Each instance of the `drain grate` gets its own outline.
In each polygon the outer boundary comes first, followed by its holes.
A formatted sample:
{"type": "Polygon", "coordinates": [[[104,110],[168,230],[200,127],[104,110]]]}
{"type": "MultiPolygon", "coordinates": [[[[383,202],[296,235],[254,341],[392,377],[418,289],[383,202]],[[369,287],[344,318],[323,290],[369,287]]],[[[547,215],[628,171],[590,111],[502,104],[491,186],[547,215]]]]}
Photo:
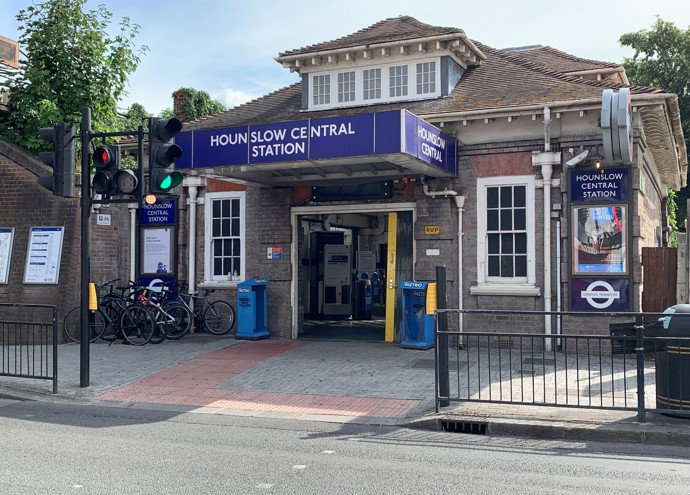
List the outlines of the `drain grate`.
{"type": "Polygon", "coordinates": [[[457,433],[473,434],[480,435],[486,435],[488,423],[482,422],[441,421],[441,426],[443,431],[457,433]]]}

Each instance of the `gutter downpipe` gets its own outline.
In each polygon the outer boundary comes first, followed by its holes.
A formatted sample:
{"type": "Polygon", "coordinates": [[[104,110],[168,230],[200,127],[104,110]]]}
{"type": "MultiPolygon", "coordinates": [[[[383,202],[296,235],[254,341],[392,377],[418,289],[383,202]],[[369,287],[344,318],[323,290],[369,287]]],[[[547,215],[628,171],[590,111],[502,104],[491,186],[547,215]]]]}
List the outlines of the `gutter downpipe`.
{"type": "Polygon", "coordinates": [[[129,280],[133,281],[136,280],[136,255],[137,251],[136,246],[136,214],[138,207],[138,203],[129,203],[128,207],[130,215],[130,269],[129,280]]]}
{"type": "MultiPolygon", "coordinates": [[[[553,334],[551,320],[552,301],[551,250],[551,192],[553,169],[554,164],[560,163],[560,152],[551,152],[550,139],[550,126],[552,122],[549,107],[543,107],[544,121],[544,152],[534,152],[532,156],[532,166],[540,166],[543,179],[543,225],[544,239],[543,243],[544,263],[543,279],[544,291],[544,334],[549,335],[553,334]]],[[[545,350],[548,352],[552,350],[552,340],[547,338],[545,342],[545,350]]]]}
{"type": "Polygon", "coordinates": [[[195,291],[196,251],[196,222],[197,208],[198,186],[194,185],[191,185],[187,188],[189,197],[188,201],[189,209],[189,224],[188,261],[188,290],[190,293],[195,291]]]}
{"type": "MultiPolygon", "coordinates": [[[[561,324],[562,326],[560,311],[561,313],[561,225],[560,212],[556,221],[556,296],[556,310],[558,314],[556,320],[556,331],[557,335],[561,335],[562,331],[561,324]]],[[[559,338],[556,342],[558,348],[560,349],[561,343],[559,338]]]]}
{"type": "MultiPolygon", "coordinates": [[[[455,202],[458,213],[458,229],[457,233],[458,241],[458,272],[457,276],[458,284],[458,309],[463,310],[463,262],[463,242],[464,233],[462,227],[462,221],[466,196],[459,195],[457,191],[446,189],[445,187],[443,191],[429,191],[428,185],[425,178],[422,176],[420,180],[422,185],[423,191],[426,196],[434,198],[440,196],[447,197],[452,196],[455,202]]],[[[459,313],[458,324],[458,332],[463,333],[464,323],[463,313],[459,313]]]]}

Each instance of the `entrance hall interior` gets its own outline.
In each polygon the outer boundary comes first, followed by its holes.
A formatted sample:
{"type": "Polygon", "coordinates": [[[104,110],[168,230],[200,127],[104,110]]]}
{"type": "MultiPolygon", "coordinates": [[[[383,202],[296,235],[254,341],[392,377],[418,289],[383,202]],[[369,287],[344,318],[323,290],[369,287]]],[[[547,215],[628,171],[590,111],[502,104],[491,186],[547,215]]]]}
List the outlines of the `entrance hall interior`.
{"type": "Polygon", "coordinates": [[[299,304],[302,318],[298,330],[298,338],[382,342],[399,341],[399,320],[394,309],[400,305],[396,280],[412,279],[412,225],[413,211],[390,212],[364,211],[333,213],[320,212],[315,208],[313,213],[298,216],[299,268],[299,304]]]}

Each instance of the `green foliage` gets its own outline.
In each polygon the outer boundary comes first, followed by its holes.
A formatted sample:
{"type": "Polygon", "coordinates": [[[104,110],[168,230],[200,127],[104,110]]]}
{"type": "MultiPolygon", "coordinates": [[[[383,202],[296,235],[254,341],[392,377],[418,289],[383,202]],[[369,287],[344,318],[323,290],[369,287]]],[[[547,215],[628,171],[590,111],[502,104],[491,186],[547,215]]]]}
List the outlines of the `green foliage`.
{"type": "MultiPolygon", "coordinates": [[[[635,52],[633,57],[625,59],[624,66],[629,79],[632,84],[662,87],[665,91],[677,94],[683,130],[686,142],[686,148],[690,150],[690,28],[683,30],[677,27],[673,23],[657,18],[651,29],[622,35],[619,41],[621,45],[631,47],[635,52]]],[[[682,189],[674,200],[682,205],[686,205],[689,192],[687,187],[682,189]]],[[[678,216],[676,226],[683,225],[687,213],[684,207],[678,210],[678,216]]]]}
{"type": "Polygon", "coordinates": [[[125,94],[128,76],[135,71],[140,61],[139,56],[148,49],[143,46],[136,51],[134,40],[141,28],[125,17],[120,23],[117,34],[111,38],[107,33],[113,15],[101,4],[96,10],[84,11],[86,0],[48,0],[20,11],[16,17],[20,25],[20,42],[29,59],[20,61],[21,67],[17,75],[9,81],[9,111],[2,126],[4,138],[35,152],[46,149],[47,142],[39,138],[37,132],[40,127],[49,127],[59,122],[72,122],[78,124],[81,120],[81,108],[91,107],[93,129],[97,132],[123,131],[124,123],[117,115],[116,104],[125,94]]]}
{"type": "Polygon", "coordinates": [[[159,115],[160,118],[172,118],[174,117],[174,113],[172,108],[166,108],[162,110],[161,111],[159,115]]]}
{"type": "Polygon", "coordinates": [[[678,229],[677,218],[679,209],[677,203],[677,193],[670,189],[667,201],[667,224],[670,229],[668,245],[671,247],[677,247],[678,239],[678,229]]]}
{"type": "Polygon", "coordinates": [[[182,113],[182,120],[187,122],[195,120],[208,115],[216,114],[225,110],[224,105],[217,100],[213,100],[207,92],[198,90],[191,88],[180,88],[178,91],[184,92],[181,111],[182,113]]]}
{"type": "Polygon", "coordinates": [[[127,110],[126,113],[123,128],[123,130],[137,130],[140,125],[146,127],[146,119],[151,116],[141,104],[137,103],[133,103],[127,110]]]}

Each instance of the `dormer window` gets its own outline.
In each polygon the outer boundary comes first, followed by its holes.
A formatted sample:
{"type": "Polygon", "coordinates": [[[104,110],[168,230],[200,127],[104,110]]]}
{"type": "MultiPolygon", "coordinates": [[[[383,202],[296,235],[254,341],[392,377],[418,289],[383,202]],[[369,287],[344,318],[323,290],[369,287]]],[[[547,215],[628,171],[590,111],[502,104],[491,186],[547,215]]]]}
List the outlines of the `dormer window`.
{"type": "Polygon", "coordinates": [[[417,86],[417,95],[424,94],[435,93],[436,89],[436,62],[424,62],[416,64],[417,86]]]}
{"type": "Polygon", "coordinates": [[[318,75],[314,76],[313,81],[313,105],[326,105],[330,104],[330,75],[326,74],[327,75],[318,75]]]}
{"type": "Polygon", "coordinates": [[[301,91],[302,95],[301,110],[306,111],[318,111],[349,107],[386,104],[448,97],[459,83],[466,70],[479,65],[486,57],[461,29],[426,25],[409,16],[401,16],[385,20],[345,37],[281,53],[276,60],[292,72],[298,72],[302,79],[301,91]]]}
{"type": "Polygon", "coordinates": [[[389,95],[391,98],[407,96],[408,92],[408,65],[399,65],[397,66],[389,67],[389,95]]]}
{"type": "Polygon", "coordinates": [[[363,96],[364,100],[372,100],[381,98],[381,68],[376,68],[372,69],[367,69],[363,70],[363,96]]]}
{"type": "Polygon", "coordinates": [[[355,101],[355,72],[354,71],[350,72],[338,73],[338,103],[351,102],[355,101]]]}

